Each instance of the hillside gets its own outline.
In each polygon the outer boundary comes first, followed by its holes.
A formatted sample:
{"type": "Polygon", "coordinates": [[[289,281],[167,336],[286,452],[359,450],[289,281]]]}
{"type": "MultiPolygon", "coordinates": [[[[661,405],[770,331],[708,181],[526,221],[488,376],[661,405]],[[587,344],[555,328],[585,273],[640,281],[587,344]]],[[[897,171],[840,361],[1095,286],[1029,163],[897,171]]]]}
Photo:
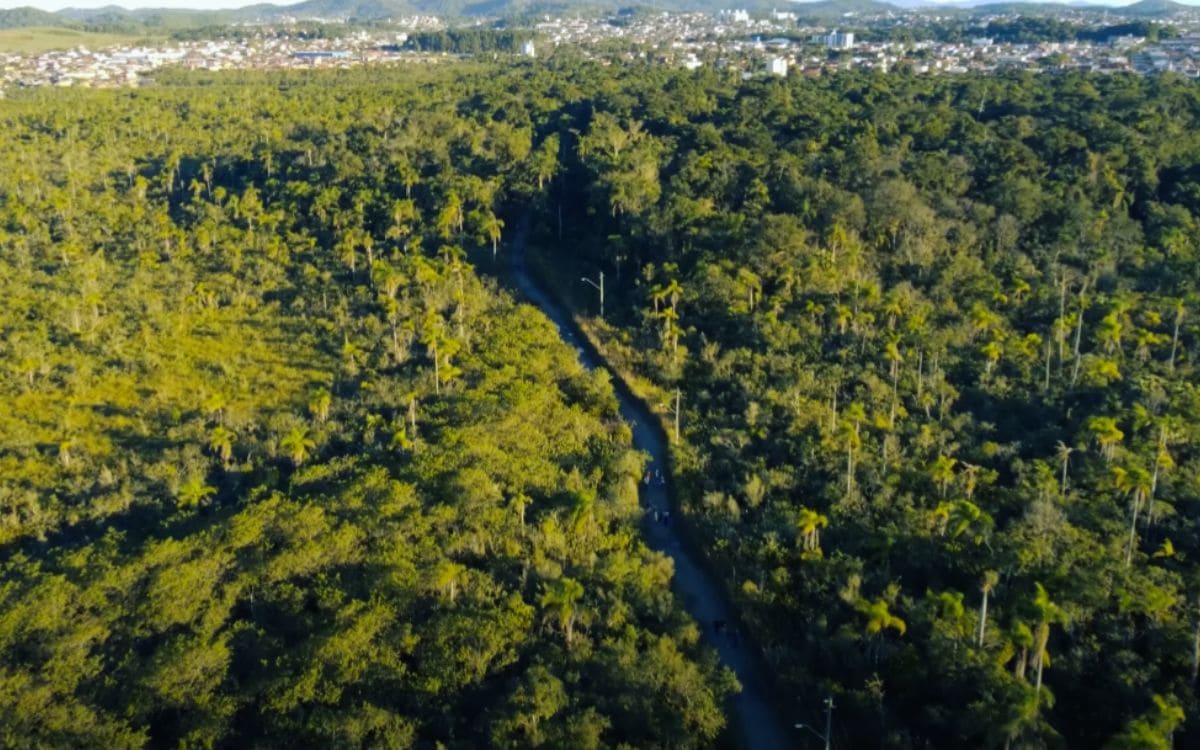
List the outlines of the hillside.
{"type": "Polygon", "coordinates": [[[582,747],[709,748],[721,742],[725,697],[737,689],[671,591],[672,562],[643,541],[638,487],[644,468],[607,377],[586,371],[546,317],[497,288],[474,264],[494,268],[507,232],[502,200],[538,201],[534,176],[547,151],[530,126],[463,115],[478,95],[492,98],[494,70],[358,71],[280,79],[250,74],[129,91],[73,90],[0,100],[0,195],[0,399],[0,745],[17,748],[264,747],[582,747]]]}
{"type": "Polygon", "coordinates": [[[1183,13],[1197,13],[1197,8],[1168,0],[1140,0],[1140,2],[1114,9],[1118,14],[1133,16],[1156,17],[1168,17],[1183,13]]]}
{"type": "Polygon", "coordinates": [[[12,9],[0,9],[0,29],[39,27],[51,27],[60,25],[64,23],[64,15],[51,13],[30,7],[21,7],[12,9]]]}
{"type": "Polygon", "coordinates": [[[791,3],[786,8],[803,18],[836,18],[844,16],[865,16],[905,12],[899,6],[877,0],[816,0],[812,2],[791,3]]]}

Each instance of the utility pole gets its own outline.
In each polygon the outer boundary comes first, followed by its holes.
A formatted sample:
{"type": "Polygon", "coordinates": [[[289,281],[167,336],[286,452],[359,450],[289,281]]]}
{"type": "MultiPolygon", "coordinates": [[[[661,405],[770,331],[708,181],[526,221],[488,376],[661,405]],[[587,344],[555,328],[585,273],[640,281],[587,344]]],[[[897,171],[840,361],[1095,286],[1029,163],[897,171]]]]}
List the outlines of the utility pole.
{"type": "Polygon", "coordinates": [[[825,727],[825,732],[822,734],[812,727],[802,723],[795,724],[793,728],[800,729],[804,729],[809,731],[823,741],[825,750],[831,750],[832,720],[832,713],[835,706],[831,696],[826,698],[824,702],[826,718],[825,727]]]}
{"type": "Polygon", "coordinates": [[[834,708],[834,703],[831,695],[825,699],[826,713],[825,746],[825,750],[831,750],[832,713],[834,708]]]}
{"type": "Polygon", "coordinates": [[[598,290],[599,294],[600,318],[604,317],[605,296],[604,287],[604,271],[599,271],[599,282],[598,284],[590,278],[582,277],[581,281],[585,282],[598,290]]]}

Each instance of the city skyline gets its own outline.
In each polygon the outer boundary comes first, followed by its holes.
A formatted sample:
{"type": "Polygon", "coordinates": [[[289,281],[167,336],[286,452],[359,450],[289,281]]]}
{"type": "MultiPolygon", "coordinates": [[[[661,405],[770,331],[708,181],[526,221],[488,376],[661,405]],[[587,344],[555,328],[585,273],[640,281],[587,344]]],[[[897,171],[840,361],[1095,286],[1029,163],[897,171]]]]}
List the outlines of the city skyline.
{"type": "MultiPolygon", "coordinates": [[[[128,9],[153,8],[195,10],[216,10],[240,8],[258,3],[235,0],[125,0],[121,3],[110,0],[0,0],[0,10],[8,10],[24,7],[30,7],[40,10],[53,12],[69,8],[90,9],[112,6],[128,9]]],[[[1085,2],[1067,0],[1064,4],[1077,5],[1104,5],[1114,7],[1119,7],[1134,4],[1129,0],[1089,0],[1085,2]]],[[[959,4],[956,0],[925,0],[929,5],[954,5],[959,4]]],[[[785,2],[780,3],[780,8],[792,5],[801,5],[812,0],[785,2]]],[[[296,4],[297,0],[284,0],[270,4],[282,6],[296,4]]],[[[1185,5],[1200,5],[1200,0],[1175,0],[1185,5]]],[[[1035,3],[1053,3],[1061,0],[1026,0],[1035,3]]],[[[730,2],[730,8],[737,7],[738,2],[730,2]]],[[[897,5],[909,5],[900,1],[897,5]]]]}

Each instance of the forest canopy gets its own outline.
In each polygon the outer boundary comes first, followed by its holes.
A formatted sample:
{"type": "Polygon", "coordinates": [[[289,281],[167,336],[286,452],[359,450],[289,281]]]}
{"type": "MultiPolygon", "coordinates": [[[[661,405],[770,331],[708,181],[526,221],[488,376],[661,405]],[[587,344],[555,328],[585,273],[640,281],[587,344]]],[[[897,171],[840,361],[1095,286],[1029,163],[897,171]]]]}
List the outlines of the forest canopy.
{"type": "Polygon", "coordinates": [[[544,213],[544,267],[606,270],[612,280],[605,321],[598,319],[593,298],[573,295],[600,347],[683,433],[675,454],[678,498],[716,570],[721,570],[788,701],[782,708],[815,722],[825,695],[836,698],[835,743],[850,747],[1165,747],[1195,744],[1200,634],[1198,547],[1197,235],[1200,88],[1178,77],[1001,75],[934,78],[864,73],[809,80],[727,81],[710,72],[688,75],[640,71],[589,84],[559,132],[564,144],[558,180],[561,214],[544,213]]]}
{"type": "Polygon", "coordinates": [[[1196,362],[1200,88],[1177,77],[1003,75],[948,77],[846,73],[817,80],[731,79],[719,71],[589,65],[565,60],[298,74],[162,74],[154,86],[131,92],[27,92],[0,103],[5,170],[0,176],[0,389],[0,730],[11,745],[250,745],[285,736],[300,745],[684,747],[719,743],[733,679],[700,644],[700,630],[670,594],[671,563],[640,540],[637,482],[644,469],[606,376],[585,372],[546,320],[502,291],[507,239],[528,225],[536,265],[622,377],[680,428],[673,455],[673,492],[693,539],[728,589],[773,680],[780,714],[813,723],[823,697],[835,699],[834,744],[849,747],[1165,747],[1195,744],[1200,637],[1196,362]],[[606,273],[606,317],[580,277],[606,273]]]}
{"type": "Polygon", "coordinates": [[[633,450],[607,377],[585,371],[546,319],[475,272],[473,261],[490,266],[506,223],[496,214],[505,201],[531,200],[532,128],[520,121],[498,125],[458,113],[483,79],[458,73],[379,78],[366,74],[281,81],[249,77],[128,92],[77,92],[0,101],[4,131],[0,180],[0,385],[6,404],[0,419],[0,739],[5,747],[258,746],[358,747],[709,746],[725,727],[723,700],[737,684],[698,643],[699,630],[670,592],[671,563],[639,540],[637,485],[645,458],[633,450]]]}

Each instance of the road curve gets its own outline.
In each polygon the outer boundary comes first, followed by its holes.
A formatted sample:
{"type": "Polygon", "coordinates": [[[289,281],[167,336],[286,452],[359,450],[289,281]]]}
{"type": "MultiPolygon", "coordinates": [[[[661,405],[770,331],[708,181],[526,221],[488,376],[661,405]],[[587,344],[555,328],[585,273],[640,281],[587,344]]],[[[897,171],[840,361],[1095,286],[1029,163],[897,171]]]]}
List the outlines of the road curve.
{"type": "MultiPolygon", "coordinates": [[[[720,588],[685,545],[673,520],[666,524],[654,521],[655,511],[672,510],[666,484],[653,480],[639,485],[643,504],[650,509],[643,525],[644,535],[650,547],[669,556],[674,562],[673,586],[689,612],[700,624],[706,643],[717,651],[722,662],[734,672],[744,688],[731,700],[730,711],[740,745],[747,750],[781,750],[797,745],[786,722],[775,714],[767,697],[768,684],[744,637],[737,639],[735,627],[739,621],[723,596],[720,588]],[[723,633],[716,633],[716,623],[724,623],[723,633]]],[[[557,326],[563,339],[577,350],[584,365],[590,369],[609,368],[586,340],[568,313],[536,284],[527,268],[524,255],[527,226],[523,223],[513,238],[511,257],[512,274],[519,291],[557,326]]],[[[652,456],[654,469],[666,471],[668,450],[665,438],[645,404],[633,397],[612,372],[622,416],[632,427],[634,445],[652,456]]]]}

